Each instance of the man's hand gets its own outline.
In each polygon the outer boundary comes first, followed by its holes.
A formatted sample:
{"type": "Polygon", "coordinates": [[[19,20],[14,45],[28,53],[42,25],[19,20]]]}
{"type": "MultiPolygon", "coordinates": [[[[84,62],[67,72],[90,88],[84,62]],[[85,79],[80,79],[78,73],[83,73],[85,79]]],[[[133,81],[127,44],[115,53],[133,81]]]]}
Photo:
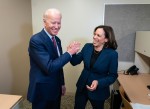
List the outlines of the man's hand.
{"type": "Polygon", "coordinates": [[[66,88],[65,85],[62,85],[62,96],[64,96],[66,92],[66,88]]]}
{"type": "Polygon", "coordinates": [[[67,48],[67,52],[72,55],[76,53],[80,50],[80,45],[82,45],[78,42],[75,42],[74,40],[74,42],[70,44],[67,48]]]}
{"type": "Polygon", "coordinates": [[[89,91],[93,91],[96,90],[96,89],[98,85],[98,81],[96,80],[94,80],[90,86],[86,85],[86,86],[89,91]]]}

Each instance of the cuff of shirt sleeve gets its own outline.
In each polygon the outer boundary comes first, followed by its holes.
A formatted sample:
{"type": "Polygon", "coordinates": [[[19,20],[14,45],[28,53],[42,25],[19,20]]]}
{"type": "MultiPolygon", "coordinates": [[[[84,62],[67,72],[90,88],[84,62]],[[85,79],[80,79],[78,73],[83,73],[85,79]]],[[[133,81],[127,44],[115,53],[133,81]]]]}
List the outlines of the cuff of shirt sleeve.
{"type": "Polygon", "coordinates": [[[67,53],[72,57],[72,56],[68,51],[67,53]]]}

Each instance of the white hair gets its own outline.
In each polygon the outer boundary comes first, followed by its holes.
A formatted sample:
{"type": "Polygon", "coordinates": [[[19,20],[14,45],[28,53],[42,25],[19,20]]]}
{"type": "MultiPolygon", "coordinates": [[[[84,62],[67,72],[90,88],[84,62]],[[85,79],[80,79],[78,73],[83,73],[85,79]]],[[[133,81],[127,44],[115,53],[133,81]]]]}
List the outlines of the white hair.
{"type": "Polygon", "coordinates": [[[43,20],[47,20],[45,19],[49,18],[50,15],[56,14],[61,16],[62,17],[61,13],[58,9],[52,8],[48,9],[47,9],[43,15],[43,20]]]}

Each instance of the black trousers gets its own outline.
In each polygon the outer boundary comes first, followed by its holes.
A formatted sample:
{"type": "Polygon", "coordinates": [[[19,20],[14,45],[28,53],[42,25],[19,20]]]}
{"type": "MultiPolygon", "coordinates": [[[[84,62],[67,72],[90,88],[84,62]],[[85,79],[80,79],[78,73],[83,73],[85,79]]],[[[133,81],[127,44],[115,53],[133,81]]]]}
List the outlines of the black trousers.
{"type": "Polygon", "coordinates": [[[32,103],[32,109],[60,109],[61,100],[61,96],[59,97],[55,100],[51,100],[47,101],[49,100],[45,101],[37,101],[32,103]]]}
{"type": "Polygon", "coordinates": [[[93,100],[88,97],[87,90],[85,89],[81,92],[77,91],[79,90],[76,91],[75,100],[75,104],[74,109],[85,109],[88,99],[89,100],[93,108],[91,109],[104,109],[104,104],[105,100],[93,100]]]}

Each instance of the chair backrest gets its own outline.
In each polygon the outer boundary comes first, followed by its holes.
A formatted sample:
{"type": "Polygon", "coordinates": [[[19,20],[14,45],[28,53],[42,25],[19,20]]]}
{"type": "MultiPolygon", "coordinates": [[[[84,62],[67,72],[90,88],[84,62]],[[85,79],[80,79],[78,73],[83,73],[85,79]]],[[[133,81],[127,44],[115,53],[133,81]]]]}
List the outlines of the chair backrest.
{"type": "Polygon", "coordinates": [[[119,91],[122,99],[123,107],[124,105],[123,109],[133,109],[129,101],[125,98],[125,94],[124,90],[122,86],[119,86],[119,91]]]}

